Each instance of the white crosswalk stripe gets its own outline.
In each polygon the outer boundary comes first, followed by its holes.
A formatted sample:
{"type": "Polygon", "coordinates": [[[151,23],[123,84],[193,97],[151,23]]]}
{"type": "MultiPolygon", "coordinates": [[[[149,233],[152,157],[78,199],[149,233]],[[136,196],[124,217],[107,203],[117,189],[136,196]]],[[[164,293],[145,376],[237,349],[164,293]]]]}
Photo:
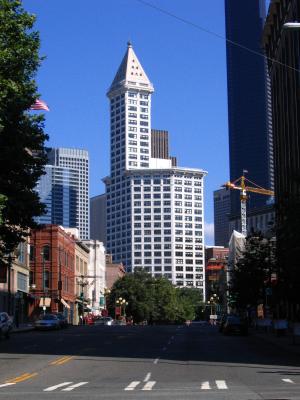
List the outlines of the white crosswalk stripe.
{"type": "Polygon", "coordinates": [[[211,389],[210,385],[208,381],[204,381],[206,382],[202,382],[201,387],[202,390],[207,390],[211,389]]]}
{"type": "Polygon", "coordinates": [[[153,387],[156,383],[156,381],[147,381],[149,382],[145,383],[144,388],[143,386],[142,390],[148,390],[146,391],[151,390],[152,390],[153,387]]]}
{"type": "Polygon", "coordinates": [[[219,389],[228,389],[228,388],[225,381],[223,380],[217,380],[215,381],[218,388],[219,389]]]}
{"type": "Polygon", "coordinates": [[[124,390],[126,391],[130,391],[135,390],[135,389],[140,383],[140,381],[134,381],[130,383],[124,390]]]}
{"type": "Polygon", "coordinates": [[[66,388],[62,389],[64,391],[70,391],[74,390],[74,389],[84,385],[88,384],[88,382],[80,382],[76,384],[74,384],[66,388]]]}
{"type": "Polygon", "coordinates": [[[53,391],[61,387],[69,385],[73,383],[74,382],[64,382],[53,386],[47,387],[49,388],[44,389],[44,391],[53,391]]]}
{"type": "Polygon", "coordinates": [[[294,383],[294,381],[290,379],[286,378],[283,378],[282,381],[288,383],[294,383]]]}
{"type": "Polygon", "coordinates": [[[53,391],[58,389],[63,388],[62,391],[70,391],[74,390],[74,389],[84,385],[88,384],[88,382],[81,382],[74,384],[72,383],[74,382],[64,382],[53,386],[51,386],[43,390],[43,391],[50,392],[48,391],[53,391]],[[68,387],[65,387],[66,386],[68,387]]]}
{"type": "MultiPolygon", "coordinates": [[[[228,389],[228,387],[225,380],[215,380],[215,384],[216,384],[218,390],[221,390],[228,389]]],[[[201,390],[212,390],[213,388],[211,386],[209,381],[203,381],[201,384],[201,390]]]]}

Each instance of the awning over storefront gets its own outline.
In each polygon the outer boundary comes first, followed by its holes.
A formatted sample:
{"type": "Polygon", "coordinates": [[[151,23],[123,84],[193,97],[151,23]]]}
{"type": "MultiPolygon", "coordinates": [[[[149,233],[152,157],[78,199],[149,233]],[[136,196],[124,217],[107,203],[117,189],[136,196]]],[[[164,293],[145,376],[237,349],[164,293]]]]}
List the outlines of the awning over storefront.
{"type": "Polygon", "coordinates": [[[61,297],[61,302],[66,308],[70,309],[70,305],[62,298],[61,297]]]}
{"type": "Polygon", "coordinates": [[[39,308],[40,307],[44,307],[42,306],[50,307],[51,302],[51,298],[47,297],[43,297],[45,298],[40,298],[39,308]]]}

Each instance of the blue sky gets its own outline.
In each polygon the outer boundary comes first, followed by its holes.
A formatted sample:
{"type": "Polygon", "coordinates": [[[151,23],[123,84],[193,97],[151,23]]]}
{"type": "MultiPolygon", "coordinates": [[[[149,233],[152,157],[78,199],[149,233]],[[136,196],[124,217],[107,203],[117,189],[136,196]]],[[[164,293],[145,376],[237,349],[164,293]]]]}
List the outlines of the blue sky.
{"type": "MultiPolygon", "coordinates": [[[[37,15],[36,28],[40,31],[41,43],[41,54],[46,56],[37,78],[41,98],[47,102],[51,110],[46,116],[46,130],[50,137],[49,145],[56,147],[75,147],[87,149],[90,155],[90,196],[105,192],[101,179],[109,173],[109,111],[106,93],[125,52],[128,39],[132,41],[134,49],[154,87],[152,115],[152,128],[170,130],[171,155],[176,155],[180,166],[204,169],[208,171],[205,186],[205,218],[207,226],[207,244],[213,244],[211,232],[213,220],[213,191],[228,179],[228,137],[227,114],[226,59],[225,41],[148,7],[135,0],[42,0],[23,0],[25,9],[37,15]]],[[[224,15],[224,0],[201,1],[197,0],[147,0],[153,4],[206,29],[225,36],[224,15]]]]}

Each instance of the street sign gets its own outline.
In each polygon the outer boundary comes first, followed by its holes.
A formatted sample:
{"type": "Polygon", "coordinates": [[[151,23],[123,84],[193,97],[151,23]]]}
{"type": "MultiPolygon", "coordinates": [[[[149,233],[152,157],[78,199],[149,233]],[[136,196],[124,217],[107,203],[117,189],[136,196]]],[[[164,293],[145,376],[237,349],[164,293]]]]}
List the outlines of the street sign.
{"type": "Polygon", "coordinates": [[[217,319],[217,315],[216,314],[212,314],[211,316],[210,314],[210,319],[212,319],[216,320],[217,319]]]}

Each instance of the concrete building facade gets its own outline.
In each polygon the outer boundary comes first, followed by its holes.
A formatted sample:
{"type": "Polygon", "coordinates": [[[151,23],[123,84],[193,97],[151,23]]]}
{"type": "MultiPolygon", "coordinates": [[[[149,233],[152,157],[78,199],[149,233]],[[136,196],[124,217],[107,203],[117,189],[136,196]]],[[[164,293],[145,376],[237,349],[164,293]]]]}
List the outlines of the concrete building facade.
{"type": "Polygon", "coordinates": [[[87,272],[88,289],[87,295],[90,300],[89,306],[94,314],[99,314],[102,307],[101,301],[100,300],[105,290],[106,286],[106,255],[105,248],[102,242],[95,240],[85,240],[82,241],[89,250],[89,256],[87,272]]]}
{"type": "Polygon", "coordinates": [[[110,88],[108,94],[110,101],[111,123],[111,175],[105,178],[107,201],[107,244],[108,252],[113,254],[113,262],[122,262],[128,272],[138,267],[143,267],[155,276],[165,276],[176,286],[194,286],[205,292],[203,233],[204,214],[203,205],[203,178],[207,172],[202,170],[173,167],[171,159],[155,158],[151,157],[151,96],[154,90],[130,43],[126,53],[110,88]]]}

